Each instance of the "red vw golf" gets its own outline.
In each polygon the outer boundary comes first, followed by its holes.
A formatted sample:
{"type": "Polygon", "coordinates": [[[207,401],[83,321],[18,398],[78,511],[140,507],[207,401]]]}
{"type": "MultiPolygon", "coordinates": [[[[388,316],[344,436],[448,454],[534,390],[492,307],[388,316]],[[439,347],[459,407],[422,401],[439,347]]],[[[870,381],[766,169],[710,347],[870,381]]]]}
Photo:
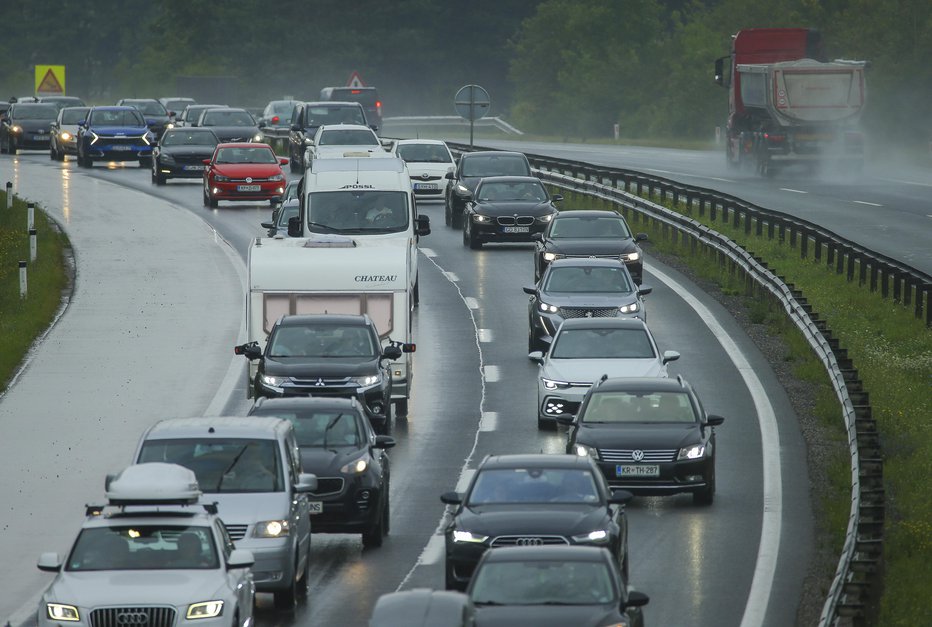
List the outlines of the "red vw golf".
{"type": "Polygon", "coordinates": [[[278,158],[269,145],[258,143],[225,143],[217,146],[211,159],[203,161],[207,166],[204,173],[203,201],[205,206],[218,207],[218,200],[243,200],[248,201],[267,200],[274,205],[284,195],[285,179],[281,166],[288,164],[288,158],[278,158]]]}

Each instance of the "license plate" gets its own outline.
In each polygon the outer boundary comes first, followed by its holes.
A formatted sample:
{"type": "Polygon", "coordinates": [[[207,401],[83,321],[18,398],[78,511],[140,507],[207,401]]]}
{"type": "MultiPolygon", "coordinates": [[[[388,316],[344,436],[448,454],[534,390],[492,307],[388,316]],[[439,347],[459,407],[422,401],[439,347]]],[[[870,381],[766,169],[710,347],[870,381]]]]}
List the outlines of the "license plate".
{"type": "Polygon", "coordinates": [[[32,138],[33,141],[41,141],[47,138],[43,135],[33,135],[32,138]]]}
{"type": "Polygon", "coordinates": [[[111,150],[116,151],[131,151],[133,147],[126,145],[113,145],[115,146],[111,146],[111,150]]]}
{"type": "Polygon", "coordinates": [[[202,171],[204,170],[206,166],[202,165],[185,165],[182,169],[186,171],[202,171]]]}
{"type": "Polygon", "coordinates": [[[236,189],[241,192],[256,192],[261,191],[261,185],[238,185],[236,189]]]}
{"type": "Polygon", "coordinates": [[[659,477],[660,473],[660,469],[659,465],[616,465],[616,476],[623,477],[659,477]]]}
{"type": "Polygon", "coordinates": [[[531,227],[528,226],[506,226],[502,228],[502,233],[528,233],[531,227]]]}
{"type": "Polygon", "coordinates": [[[319,514],[323,513],[323,502],[317,501],[309,502],[309,511],[311,515],[319,514]]]}
{"type": "Polygon", "coordinates": [[[798,141],[821,142],[828,141],[832,141],[832,135],[826,134],[797,134],[794,138],[798,141]]]}
{"type": "Polygon", "coordinates": [[[415,183],[413,188],[417,191],[428,190],[438,190],[439,188],[437,184],[433,183],[415,183]]]}

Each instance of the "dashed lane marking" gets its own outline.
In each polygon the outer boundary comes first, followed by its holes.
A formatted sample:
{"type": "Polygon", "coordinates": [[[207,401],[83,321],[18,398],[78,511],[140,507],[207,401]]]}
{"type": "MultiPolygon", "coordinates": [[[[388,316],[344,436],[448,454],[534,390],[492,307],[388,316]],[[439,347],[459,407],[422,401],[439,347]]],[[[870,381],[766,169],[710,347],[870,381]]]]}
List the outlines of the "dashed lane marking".
{"type": "Polygon", "coordinates": [[[484,378],[487,383],[491,383],[500,381],[501,377],[500,367],[492,365],[488,365],[484,367],[484,378]]]}
{"type": "Polygon", "coordinates": [[[472,297],[464,297],[463,299],[466,305],[469,309],[474,310],[479,309],[479,304],[476,298],[472,297]]]}
{"type": "Polygon", "coordinates": [[[881,204],[864,201],[854,200],[853,203],[870,206],[877,207],[883,207],[883,205],[881,204]]]}
{"type": "Polygon", "coordinates": [[[480,342],[489,343],[493,341],[493,334],[491,329],[479,329],[478,332],[480,342]]]}
{"type": "Polygon", "coordinates": [[[490,411],[483,412],[480,424],[480,431],[485,432],[491,432],[496,430],[498,425],[498,412],[490,411]]]}
{"type": "Polygon", "coordinates": [[[782,191],[785,191],[793,193],[802,194],[808,194],[808,192],[807,191],[799,190],[788,188],[778,188],[782,191]]]}

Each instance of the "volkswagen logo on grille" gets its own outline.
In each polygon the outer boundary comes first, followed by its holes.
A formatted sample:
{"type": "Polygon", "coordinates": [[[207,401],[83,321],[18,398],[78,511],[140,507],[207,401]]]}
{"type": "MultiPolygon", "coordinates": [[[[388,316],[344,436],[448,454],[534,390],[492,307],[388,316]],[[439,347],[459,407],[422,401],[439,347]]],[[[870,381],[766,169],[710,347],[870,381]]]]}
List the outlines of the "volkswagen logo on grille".
{"type": "Polygon", "coordinates": [[[324,381],[321,379],[323,378],[319,378],[315,383],[314,385],[317,387],[324,387],[325,385],[324,381]]]}
{"type": "Polygon", "coordinates": [[[143,611],[124,611],[126,612],[121,612],[116,615],[116,621],[118,625],[133,626],[141,626],[148,625],[149,621],[149,618],[147,613],[143,611]]]}
{"type": "Polygon", "coordinates": [[[246,183],[252,183],[253,181],[252,177],[247,177],[245,180],[246,183]]]}
{"type": "Polygon", "coordinates": [[[521,537],[516,540],[515,545],[518,546],[542,546],[544,543],[542,538],[536,537],[521,537]]]}
{"type": "Polygon", "coordinates": [[[633,461],[638,462],[639,462],[643,461],[644,457],[644,452],[641,450],[636,450],[632,451],[632,457],[633,461]]]}

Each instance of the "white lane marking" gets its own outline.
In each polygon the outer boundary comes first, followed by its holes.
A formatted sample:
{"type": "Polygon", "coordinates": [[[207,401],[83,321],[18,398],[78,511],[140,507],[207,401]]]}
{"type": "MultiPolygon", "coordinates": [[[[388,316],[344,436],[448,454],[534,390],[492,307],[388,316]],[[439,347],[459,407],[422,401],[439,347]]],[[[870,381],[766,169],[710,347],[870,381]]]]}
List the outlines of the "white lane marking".
{"type": "Polygon", "coordinates": [[[476,469],[465,469],[461,474],[455,487],[455,491],[461,494],[465,492],[469,485],[472,479],[476,472],[476,469]]]}
{"type": "Polygon", "coordinates": [[[806,191],[799,190],[788,188],[779,188],[781,191],[785,191],[794,193],[803,194],[808,194],[808,192],[806,191]]]}
{"type": "Polygon", "coordinates": [[[430,539],[422,551],[418,559],[418,563],[428,565],[438,563],[443,555],[445,548],[445,535],[432,535],[430,539]]]}
{"type": "Polygon", "coordinates": [[[688,173],[663,170],[660,169],[644,168],[645,171],[663,174],[667,174],[687,177],[705,180],[712,180],[721,182],[734,183],[734,180],[715,177],[704,176],[688,173]]]}
{"type": "Polygon", "coordinates": [[[480,342],[487,343],[492,342],[493,338],[493,333],[491,329],[478,329],[479,338],[480,342]]]}
{"type": "Polygon", "coordinates": [[[885,178],[880,177],[879,180],[896,183],[911,185],[926,187],[932,187],[932,184],[928,183],[897,179],[885,178]]]}
{"type": "Polygon", "coordinates": [[[496,430],[498,425],[498,412],[490,411],[482,412],[482,418],[480,424],[480,431],[485,432],[491,432],[496,430]]]}
{"type": "Polygon", "coordinates": [[[859,204],[876,207],[883,207],[883,205],[881,204],[864,201],[854,200],[853,203],[859,204]]]}
{"type": "Polygon", "coordinates": [[[419,251],[429,258],[433,258],[437,256],[436,252],[429,248],[425,248],[421,247],[420,246],[419,251]]]}
{"type": "Polygon", "coordinates": [[[451,272],[444,272],[443,274],[445,278],[451,282],[457,282],[460,280],[459,278],[455,273],[451,272]]]}
{"type": "Polygon", "coordinates": [[[780,542],[782,519],[782,480],[780,454],[781,447],[775,413],[761,381],[736,343],[714,317],[710,310],[671,277],[653,267],[650,272],[677,293],[699,316],[716,338],[738,370],[752,398],[756,411],[760,428],[763,474],[763,512],[759,547],[751,587],[740,627],[755,627],[764,624],[774,580],[780,542]]]}
{"type": "Polygon", "coordinates": [[[484,366],[484,377],[486,382],[489,383],[497,382],[501,380],[501,375],[499,366],[490,365],[484,366]]]}
{"type": "MultiPolygon", "coordinates": [[[[457,483],[457,487],[469,480],[464,477],[471,477],[475,470],[469,468],[478,446],[482,417],[486,401],[486,383],[483,375],[485,366],[483,353],[479,336],[479,330],[474,310],[478,309],[478,303],[474,297],[465,297],[458,283],[450,281],[452,286],[456,289],[460,298],[468,308],[475,335],[475,341],[478,354],[478,364],[481,389],[478,410],[480,418],[476,424],[473,443],[471,448],[463,463],[457,483]]],[[[418,566],[424,564],[436,563],[443,550],[442,543],[439,550],[435,548],[438,543],[437,536],[443,538],[443,525],[446,513],[438,521],[437,528],[418,558],[395,589],[399,592],[407,583],[413,575],[418,566]],[[432,562],[424,561],[431,559],[435,560],[432,562]]],[[[432,257],[427,258],[441,273],[447,272],[432,257]]]]}

